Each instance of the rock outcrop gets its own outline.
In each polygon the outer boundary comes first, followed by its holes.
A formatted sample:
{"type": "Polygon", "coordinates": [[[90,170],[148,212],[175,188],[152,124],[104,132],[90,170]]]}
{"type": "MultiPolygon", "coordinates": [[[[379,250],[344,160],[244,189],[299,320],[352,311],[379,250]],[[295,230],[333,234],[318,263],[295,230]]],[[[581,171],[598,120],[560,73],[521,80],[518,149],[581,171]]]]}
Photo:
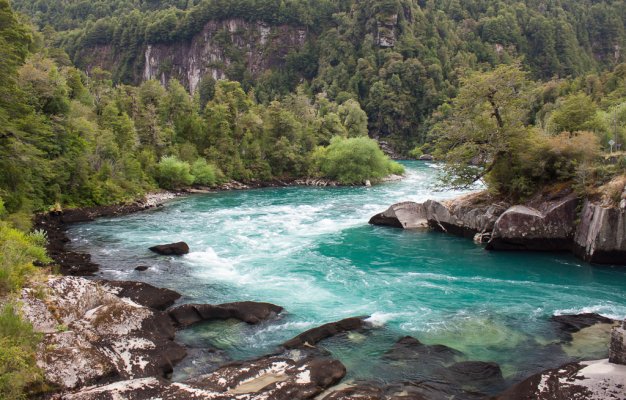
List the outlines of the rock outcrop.
{"type": "Polygon", "coordinates": [[[541,202],[537,208],[521,205],[514,206],[505,211],[496,221],[487,249],[492,250],[519,250],[554,251],[571,250],[575,228],[575,223],[579,201],[576,195],[572,194],[558,200],[541,202]]]}
{"type": "Polygon", "coordinates": [[[604,264],[626,264],[626,210],[622,208],[610,207],[604,207],[589,201],[585,201],[580,217],[580,222],[574,238],[574,251],[576,255],[585,260],[593,263],[604,264]]]}
{"type": "Polygon", "coordinates": [[[274,318],[283,311],[283,307],[268,303],[249,302],[244,302],[228,303],[219,305],[201,304],[185,304],[174,308],[168,311],[168,314],[179,328],[184,328],[202,322],[216,320],[236,319],[249,324],[256,324],[268,319],[274,318]]]}
{"type": "Polygon", "coordinates": [[[581,313],[583,314],[567,315],[555,315],[550,318],[551,321],[559,325],[560,330],[568,334],[575,333],[585,328],[598,324],[614,324],[613,320],[595,313],[581,313]]]}
{"type": "Polygon", "coordinates": [[[601,360],[577,363],[572,363],[534,375],[508,389],[495,398],[495,400],[601,400],[623,398],[626,385],[626,366],[610,364],[607,360],[601,360]]]}
{"type": "Polygon", "coordinates": [[[62,389],[70,389],[100,382],[156,376],[165,376],[172,371],[173,365],[186,356],[185,349],[173,341],[175,330],[167,314],[142,306],[127,298],[120,298],[106,287],[95,282],[76,277],[51,277],[44,287],[45,295],[39,296],[41,288],[27,288],[22,291],[22,313],[44,337],[38,352],[37,365],[41,367],[48,382],[62,389]]]}
{"type": "Polygon", "coordinates": [[[286,353],[282,355],[266,357],[252,361],[233,363],[218,369],[214,372],[182,382],[170,382],[156,378],[135,379],[107,385],[88,387],[72,393],[65,393],[62,398],[67,400],[144,399],[161,398],[171,400],[205,399],[224,400],[275,400],[312,399],[341,380],[346,375],[346,369],[339,361],[328,358],[286,353]]]}
{"type": "Polygon", "coordinates": [[[429,200],[424,203],[405,202],[394,205],[384,212],[376,215],[370,219],[369,223],[375,225],[381,225],[411,229],[419,228],[427,226],[435,230],[466,237],[473,237],[478,233],[491,232],[494,228],[495,223],[499,216],[507,209],[508,205],[504,203],[490,203],[487,199],[483,198],[484,194],[480,193],[457,198],[451,201],[442,202],[429,200]]]}
{"type": "Polygon", "coordinates": [[[626,321],[625,319],[621,326],[614,327],[611,333],[611,340],[609,348],[609,362],[622,365],[626,365],[626,321]]]}
{"type": "Polygon", "coordinates": [[[260,21],[248,21],[241,19],[227,19],[220,21],[208,21],[202,30],[196,34],[188,41],[172,44],[151,44],[145,50],[143,80],[158,79],[165,85],[172,78],[177,79],[193,93],[203,76],[209,75],[216,79],[227,79],[226,71],[233,62],[232,55],[234,51],[242,55],[248,73],[253,77],[257,77],[266,70],[284,65],[286,55],[292,49],[302,48],[307,40],[307,29],[285,25],[272,26],[260,21]],[[228,38],[229,46],[224,44],[224,35],[228,38]]]}
{"type": "Polygon", "coordinates": [[[541,194],[524,204],[511,206],[502,202],[495,202],[484,193],[473,194],[448,201],[439,201],[429,200],[423,203],[406,202],[393,205],[387,210],[372,217],[368,223],[375,225],[389,226],[406,229],[415,229],[427,226],[431,229],[465,237],[472,237],[478,242],[483,243],[487,242],[486,250],[573,251],[578,257],[593,263],[604,264],[626,265],[626,204],[622,207],[606,207],[586,200],[580,214],[578,209],[580,201],[575,194],[566,192],[552,196],[541,194]]]}
{"type": "Polygon", "coordinates": [[[189,246],[184,242],[179,242],[175,243],[153,246],[148,249],[160,255],[172,255],[179,256],[184,255],[189,253],[189,246]]]}

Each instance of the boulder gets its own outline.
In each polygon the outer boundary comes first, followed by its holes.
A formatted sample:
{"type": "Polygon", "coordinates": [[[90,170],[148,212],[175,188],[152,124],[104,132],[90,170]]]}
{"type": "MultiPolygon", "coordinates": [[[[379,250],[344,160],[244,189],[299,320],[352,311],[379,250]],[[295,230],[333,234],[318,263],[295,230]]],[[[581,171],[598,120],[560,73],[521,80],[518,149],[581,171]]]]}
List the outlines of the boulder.
{"type": "Polygon", "coordinates": [[[385,211],[374,216],[370,220],[368,224],[394,227],[406,229],[424,228],[428,228],[428,222],[426,218],[426,211],[424,205],[422,204],[411,202],[403,202],[391,206],[385,211]]]}
{"type": "Polygon", "coordinates": [[[574,251],[577,256],[589,262],[603,264],[626,265],[626,209],[611,207],[604,207],[587,200],[584,204],[580,218],[580,222],[576,231],[574,239],[574,251]]]}
{"type": "Polygon", "coordinates": [[[610,364],[605,360],[600,360],[576,363],[571,363],[533,375],[525,380],[513,386],[494,398],[496,400],[577,400],[593,400],[622,399],[624,395],[624,387],[626,387],[626,367],[610,364]]]}
{"type": "Polygon", "coordinates": [[[132,299],[132,301],[145,307],[163,311],[175,303],[182,295],[172,290],[164,288],[158,288],[147,283],[130,281],[111,281],[101,280],[102,285],[108,290],[119,297],[132,299]]]}
{"type": "Polygon", "coordinates": [[[421,161],[433,161],[434,159],[434,157],[432,155],[428,154],[424,154],[419,157],[420,162],[421,161]]]}
{"type": "Polygon", "coordinates": [[[611,333],[611,340],[609,350],[609,362],[622,365],[626,365],[626,319],[621,326],[614,327],[611,333]]]}
{"type": "Polygon", "coordinates": [[[179,242],[175,243],[153,246],[148,249],[160,255],[174,255],[178,256],[188,254],[190,249],[188,245],[184,242],[179,242]]]}
{"type": "Polygon", "coordinates": [[[236,319],[249,324],[257,324],[265,320],[276,317],[279,313],[283,311],[282,307],[268,303],[249,302],[244,302],[228,303],[219,305],[199,304],[187,304],[176,307],[168,311],[168,314],[179,328],[185,328],[194,324],[206,321],[217,320],[236,319]]]}
{"type": "Polygon", "coordinates": [[[568,334],[575,333],[585,328],[598,324],[614,324],[613,320],[595,313],[581,313],[583,314],[569,315],[555,315],[550,318],[551,321],[559,325],[560,330],[568,334]]]}
{"type": "Polygon", "coordinates": [[[487,246],[487,250],[519,250],[552,251],[571,250],[575,227],[575,222],[579,200],[575,194],[571,194],[561,199],[542,202],[539,209],[528,206],[518,205],[509,208],[499,217],[495,223],[491,238],[487,246]]]}
{"type": "Polygon", "coordinates": [[[289,349],[299,348],[305,346],[313,346],[322,340],[346,332],[360,330],[366,327],[366,322],[364,321],[364,317],[353,317],[334,322],[325,324],[319,327],[308,330],[284,343],[283,342],[283,347],[289,349]]]}
{"type": "Polygon", "coordinates": [[[186,356],[185,349],[173,341],[175,330],[167,314],[142,306],[127,298],[118,297],[97,282],[75,277],[50,277],[46,285],[47,292],[44,301],[38,297],[38,288],[25,288],[22,292],[22,312],[25,318],[32,323],[35,329],[45,335],[37,355],[37,364],[44,372],[45,380],[63,389],[70,389],[107,380],[131,379],[152,376],[167,376],[173,369],[173,365],[186,356]]]}
{"type": "Polygon", "coordinates": [[[142,272],[147,270],[150,268],[147,266],[142,266],[144,265],[135,267],[135,270],[138,271],[142,272]]]}
{"type": "Polygon", "coordinates": [[[220,368],[214,372],[181,382],[171,382],[156,378],[136,379],[107,385],[85,388],[76,392],[64,394],[63,399],[71,400],[138,399],[147,399],[162,398],[170,400],[204,399],[225,400],[233,400],[270,399],[275,400],[312,399],[341,380],[346,375],[346,369],[339,361],[325,358],[307,357],[296,359],[280,356],[272,356],[250,361],[232,363],[220,368]]]}

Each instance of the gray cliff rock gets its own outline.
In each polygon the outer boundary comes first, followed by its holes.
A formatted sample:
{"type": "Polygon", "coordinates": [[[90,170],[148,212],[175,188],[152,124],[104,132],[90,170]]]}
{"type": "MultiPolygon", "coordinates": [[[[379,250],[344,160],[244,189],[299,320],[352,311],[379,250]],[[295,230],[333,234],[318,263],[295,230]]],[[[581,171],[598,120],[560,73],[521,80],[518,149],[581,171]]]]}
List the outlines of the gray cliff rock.
{"type": "Polygon", "coordinates": [[[560,199],[542,202],[537,208],[521,205],[514,206],[505,211],[496,221],[491,238],[487,246],[487,250],[519,250],[550,251],[571,250],[575,228],[575,223],[579,199],[573,194],[560,199]]]}
{"type": "Polygon", "coordinates": [[[150,376],[163,376],[171,372],[174,364],[186,356],[185,349],[173,341],[175,332],[168,314],[144,307],[127,298],[119,298],[111,289],[92,281],[75,277],[51,277],[46,284],[46,294],[42,299],[37,289],[27,288],[22,291],[22,313],[44,337],[37,355],[37,364],[43,371],[48,382],[63,389],[69,389],[105,381],[140,378],[150,376]]]}
{"type": "Polygon", "coordinates": [[[391,206],[385,211],[374,216],[370,219],[369,224],[375,225],[396,227],[405,229],[428,228],[428,222],[426,218],[427,214],[424,204],[409,202],[403,202],[391,206]]]}
{"type": "Polygon", "coordinates": [[[611,333],[611,340],[609,350],[609,362],[616,364],[626,365],[626,321],[625,319],[621,326],[614,327],[611,333]]]}
{"type": "Polygon", "coordinates": [[[576,255],[589,262],[601,264],[618,264],[622,265],[626,264],[626,210],[618,208],[607,208],[589,201],[585,201],[580,218],[580,222],[574,238],[574,251],[576,255]]]}

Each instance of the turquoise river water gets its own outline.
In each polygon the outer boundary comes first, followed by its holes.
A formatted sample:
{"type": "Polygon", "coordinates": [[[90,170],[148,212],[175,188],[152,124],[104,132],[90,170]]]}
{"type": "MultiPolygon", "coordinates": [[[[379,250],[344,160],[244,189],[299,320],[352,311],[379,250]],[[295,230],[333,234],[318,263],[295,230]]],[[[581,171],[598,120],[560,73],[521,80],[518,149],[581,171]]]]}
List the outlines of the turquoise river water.
{"type": "Polygon", "coordinates": [[[374,328],[367,332],[321,343],[345,363],[350,377],[388,381],[415,378],[411,370],[386,361],[384,354],[400,336],[411,335],[428,344],[442,343],[464,352],[467,359],[499,362],[506,378],[512,382],[542,369],[557,366],[570,359],[606,357],[606,343],[581,346],[562,344],[549,316],[564,313],[596,312],[615,318],[626,318],[626,269],[591,266],[567,254],[513,253],[491,253],[467,239],[431,232],[368,226],[369,217],[398,201],[452,198],[462,192],[436,191],[437,166],[427,163],[406,161],[407,175],[404,180],[371,187],[318,188],[304,187],[276,188],[197,195],[173,200],[158,210],[71,226],[72,248],[90,253],[101,266],[101,276],[108,279],[139,280],[182,292],[184,302],[220,303],[244,300],[265,301],[284,306],[287,312],[277,320],[253,326],[228,321],[201,325],[180,333],[178,338],[192,347],[214,346],[236,359],[259,356],[275,349],[278,344],[314,326],[352,316],[369,316],[374,328]],[[148,246],[183,240],[190,245],[191,253],[181,258],[160,257],[148,251],[148,246]],[[135,272],[136,265],[151,265],[147,272],[135,272]]]}

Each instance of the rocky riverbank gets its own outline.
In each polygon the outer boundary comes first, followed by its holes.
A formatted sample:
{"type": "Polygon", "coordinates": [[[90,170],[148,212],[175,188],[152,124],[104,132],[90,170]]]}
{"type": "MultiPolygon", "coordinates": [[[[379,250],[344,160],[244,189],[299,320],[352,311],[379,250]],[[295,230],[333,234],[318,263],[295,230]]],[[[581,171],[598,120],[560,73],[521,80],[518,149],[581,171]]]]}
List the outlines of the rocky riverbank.
{"type": "Polygon", "coordinates": [[[626,265],[626,201],[617,206],[606,206],[589,200],[581,201],[575,194],[566,191],[553,194],[539,194],[523,204],[512,204],[494,199],[485,193],[472,194],[450,201],[441,202],[430,200],[424,203],[403,202],[393,205],[385,211],[372,217],[369,224],[397,227],[405,229],[427,228],[466,237],[473,237],[477,242],[486,243],[487,250],[562,251],[570,251],[579,257],[592,263],[618,265],[626,265]]]}

